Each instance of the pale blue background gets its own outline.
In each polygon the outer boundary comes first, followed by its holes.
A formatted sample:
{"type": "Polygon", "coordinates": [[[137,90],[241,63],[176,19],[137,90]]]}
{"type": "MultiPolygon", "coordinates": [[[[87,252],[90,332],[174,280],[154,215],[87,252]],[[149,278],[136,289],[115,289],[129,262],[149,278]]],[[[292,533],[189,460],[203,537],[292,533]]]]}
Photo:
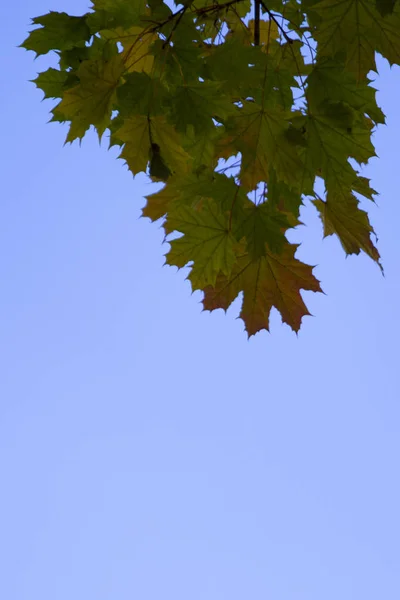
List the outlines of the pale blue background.
{"type": "Polygon", "coordinates": [[[31,17],[51,10],[86,11],[85,0],[21,0],[2,6],[1,62],[0,345],[0,597],[5,600],[368,600],[400,598],[400,443],[399,340],[400,332],[399,203],[400,69],[382,68],[379,99],[389,119],[375,137],[378,156],[367,172],[382,195],[370,215],[379,235],[386,276],[366,257],[346,259],[336,239],[322,241],[319,221],[313,210],[303,212],[310,225],[291,237],[304,240],[299,256],[313,264],[328,296],[304,294],[314,318],[306,318],[298,338],[273,314],[271,335],[264,332],[247,343],[241,321],[235,320],[238,304],[228,313],[201,313],[200,294],[191,295],[184,273],[164,266],[161,229],[138,216],[150,187],[141,177],[134,181],[114,152],[99,147],[93,134],[80,146],[64,147],[65,127],[46,124],[51,106],[28,80],[49,64],[47,58],[33,62],[33,55],[15,47],[24,39],[31,17]]]}

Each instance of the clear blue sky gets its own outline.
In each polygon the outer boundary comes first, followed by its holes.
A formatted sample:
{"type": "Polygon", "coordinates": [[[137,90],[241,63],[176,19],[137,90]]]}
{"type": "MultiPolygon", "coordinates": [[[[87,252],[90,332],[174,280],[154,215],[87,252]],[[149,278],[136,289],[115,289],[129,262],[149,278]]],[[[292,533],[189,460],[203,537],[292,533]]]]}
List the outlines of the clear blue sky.
{"type": "Polygon", "coordinates": [[[336,239],[322,240],[318,216],[310,209],[303,212],[310,226],[295,233],[293,239],[304,240],[299,256],[314,265],[327,295],[304,294],[315,318],[306,318],[298,338],[273,314],[271,335],[264,332],[247,342],[236,304],[229,312],[201,313],[200,294],[192,295],[184,273],[163,265],[162,235],[158,226],[138,217],[150,187],[142,177],[134,181],[115,153],[99,147],[94,134],[79,145],[63,147],[65,127],[47,123],[50,105],[29,81],[49,64],[48,58],[33,61],[33,54],[16,48],[26,35],[31,17],[54,9],[80,13],[88,8],[85,0],[18,0],[2,6],[2,92],[0,99],[2,120],[0,230],[0,471],[0,597],[9,600],[371,600],[400,598],[400,357],[399,114],[400,70],[382,65],[379,99],[389,119],[375,137],[378,157],[366,172],[382,195],[370,214],[379,236],[386,278],[367,257],[345,257],[336,239]]]}

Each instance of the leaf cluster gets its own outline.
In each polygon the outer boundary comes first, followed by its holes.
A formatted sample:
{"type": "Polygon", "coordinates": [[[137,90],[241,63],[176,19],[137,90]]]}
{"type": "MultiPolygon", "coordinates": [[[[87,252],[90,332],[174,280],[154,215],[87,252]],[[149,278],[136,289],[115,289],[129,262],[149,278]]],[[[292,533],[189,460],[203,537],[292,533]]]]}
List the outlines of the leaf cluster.
{"type": "Polygon", "coordinates": [[[360,196],[372,201],[375,193],[360,169],[376,154],[370,138],[376,126],[386,120],[377,104],[370,76],[376,69],[375,56],[378,52],[392,64],[400,64],[400,5],[393,0],[211,0],[184,0],[175,6],[160,0],[93,0],[89,11],[80,17],[54,12],[33,19],[34,28],[21,46],[40,55],[55,51],[59,66],[40,73],[34,81],[47,97],[58,101],[52,112],[52,121],[69,122],[67,141],[81,140],[91,127],[101,136],[108,130],[111,146],[120,146],[120,155],[134,176],[144,171],[154,181],[163,183],[163,188],[147,197],[143,215],[154,221],[161,219],[171,247],[165,258],[168,265],[189,266],[192,289],[204,291],[204,309],[228,308],[241,292],[244,298],[240,315],[250,336],[268,327],[271,307],[278,308],[284,322],[297,332],[303,316],[309,314],[300,290],[322,291],[312,268],[295,257],[297,246],[288,241],[287,231],[298,225],[302,203],[313,202],[322,220],[325,236],[336,234],[347,254],[364,252],[380,265],[380,256],[370,237],[373,232],[367,213],[359,208],[360,196]],[[316,193],[316,181],[323,182],[324,195],[316,193]]]}

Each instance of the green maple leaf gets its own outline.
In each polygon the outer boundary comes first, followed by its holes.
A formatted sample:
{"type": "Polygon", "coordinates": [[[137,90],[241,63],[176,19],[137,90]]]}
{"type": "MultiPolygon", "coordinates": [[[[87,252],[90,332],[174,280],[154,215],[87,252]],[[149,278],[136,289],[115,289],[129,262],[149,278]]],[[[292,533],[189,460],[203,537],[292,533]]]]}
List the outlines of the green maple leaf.
{"type": "Polygon", "coordinates": [[[229,40],[223,44],[208,48],[204,53],[205,57],[205,73],[212,79],[223,83],[223,87],[226,92],[236,91],[243,84],[245,85],[252,73],[249,64],[257,64],[260,59],[261,49],[254,47],[243,46],[242,40],[234,38],[229,40]]]}
{"type": "MultiPolygon", "coordinates": [[[[305,20],[302,4],[295,0],[289,0],[285,2],[284,13],[286,19],[287,19],[290,26],[290,29],[302,34],[304,30],[302,26],[304,23],[304,18],[305,20]]],[[[273,6],[271,6],[271,10],[279,10],[281,2],[279,0],[278,2],[274,2],[273,6]]]]}
{"type": "Polygon", "coordinates": [[[277,67],[282,70],[289,72],[293,76],[297,77],[309,74],[311,66],[308,62],[307,64],[303,55],[304,47],[300,40],[290,38],[290,41],[286,40],[283,40],[279,43],[277,42],[271,45],[270,54],[274,59],[277,67]]]}
{"type": "Polygon", "coordinates": [[[148,118],[144,115],[135,115],[123,121],[122,125],[115,133],[116,138],[122,142],[124,146],[119,158],[124,159],[133,175],[146,171],[150,155],[151,147],[151,142],[149,132],[149,125],[148,118]]]}
{"type": "Polygon", "coordinates": [[[165,46],[164,40],[159,39],[154,41],[151,50],[154,57],[153,74],[163,81],[167,81],[171,84],[177,85],[185,83],[188,84],[193,82],[198,83],[199,80],[198,75],[202,68],[203,62],[201,49],[198,44],[188,44],[179,38],[174,41],[173,45],[165,46]]]}
{"type": "Polygon", "coordinates": [[[267,201],[257,205],[249,201],[244,208],[243,212],[243,216],[235,233],[236,237],[240,239],[244,237],[246,238],[247,251],[252,259],[256,259],[266,255],[267,248],[270,252],[279,253],[283,251],[287,241],[285,234],[290,225],[286,215],[279,211],[271,204],[267,201]]]}
{"type": "Polygon", "coordinates": [[[30,32],[29,36],[20,46],[26,49],[34,51],[38,56],[47,53],[52,50],[65,50],[74,48],[75,46],[84,44],[90,37],[90,31],[86,21],[86,16],[80,17],[70,16],[66,13],[60,13],[52,11],[47,14],[37,17],[32,20],[33,25],[39,25],[42,26],[30,32]]]}
{"type": "Polygon", "coordinates": [[[320,19],[318,26],[314,28],[314,36],[318,44],[318,52],[320,56],[334,57],[339,54],[346,56],[346,66],[351,71],[361,80],[372,70],[376,71],[375,52],[379,52],[393,64],[400,62],[400,16],[399,12],[394,13],[388,17],[382,17],[375,7],[375,0],[323,0],[312,6],[311,11],[315,13],[320,19]]]}
{"type": "MultiPolygon", "coordinates": [[[[180,192],[176,182],[171,178],[167,185],[157,192],[146,196],[146,204],[142,210],[142,216],[150,218],[153,222],[158,220],[165,216],[173,202],[180,198],[180,192]]],[[[171,233],[167,228],[167,233],[171,233]]]]}
{"type": "MultiPolygon", "coordinates": [[[[233,179],[222,174],[212,173],[206,170],[199,175],[190,173],[183,176],[171,178],[167,186],[155,193],[146,196],[147,203],[142,212],[143,216],[148,216],[154,221],[164,216],[168,212],[173,212],[182,206],[198,211],[204,203],[211,201],[224,214],[228,224],[228,228],[238,241],[243,237],[240,227],[248,215],[244,212],[249,202],[243,189],[233,179]]],[[[164,227],[167,233],[171,233],[170,222],[168,219],[164,227]]]]}
{"type": "Polygon", "coordinates": [[[151,119],[151,125],[152,137],[154,141],[161,149],[162,156],[167,167],[174,173],[184,174],[190,170],[191,162],[191,158],[184,148],[183,140],[179,133],[176,129],[169,124],[164,117],[156,117],[151,119]]]}
{"type": "Polygon", "coordinates": [[[63,94],[65,85],[68,78],[68,74],[67,72],[52,68],[49,68],[48,70],[39,74],[37,78],[33,81],[39,89],[41,89],[44,93],[44,98],[61,98],[63,94]]]}
{"type": "Polygon", "coordinates": [[[96,32],[107,29],[112,29],[119,26],[128,27],[140,23],[141,16],[144,15],[146,8],[146,0],[133,0],[129,2],[125,0],[92,0],[94,12],[88,15],[88,23],[92,32],[96,32]]]}
{"type": "Polygon", "coordinates": [[[160,80],[150,76],[144,72],[134,72],[126,75],[124,84],[117,89],[117,95],[119,111],[120,115],[124,117],[137,114],[141,114],[145,115],[150,114],[155,115],[165,113],[167,103],[169,99],[168,92],[160,80]]]}
{"type": "Polygon", "coordinates": [[[234,248],[236,241],[229,228],[229,220],[226,215],[215,202],[209,200],[202,203],[198,210],[181,205],[178,209],[172,210],[167,220],[168,231],[179,231],[184,236],[170,241],[171,248],[166,257],[166,263],[181,268],[194,261],[189,276],[193,289],[202,289],[207,285],[214,285],[218,275],[221,272],[229,276],[236,259],[234,248]]]}
{"type": "Polygon", "coordinates": [[[184,173],[188,171],[190,163],[190,157],[183,148],[179,134],[172,126],[167,123],[163,116],[150,118],[144,115],[136,115],[126,119],[120,128],[116,131],[115,136],[125,144],[119,158],[125,159],[129,168],[134,175],[145,170],[149,161],[153,159],[156,154],[156,160],[154,176],[162,180],[166,174],[171,172],[184,173]]]}
{"type": "Polygon", "coordinates": [[[235,4],[233,8],[231,6],[231,9],[235,11],[239,17],[243,18],[244,17],[248,14],[251,8],[251,4],[250,0],[244,0],[235,4]]]}
{"type": "Polygon", "coordinates": [[[204,130],[198,134],[193,127],[188,126],[186,130],[185,143],[185,149],[193,158],[193,169],[196,173],[203,168],[215,169],[217,165],[216,151],[216,147],[221,136],[221,128],[215,127],[211,130],[204,130]]]}
{"type": "Polygon", "coordinates": [[[178,130],[186,133],[188,127],[192,126],[196,134],[205,134],[216,128],[212,119],[216,117],[222,118],[226,117],[233,112],[233,107],[221,91],[221,85],[214,82],[202,83],[198,82],[188,85],[180,85],[176,87],[174,95],[171,99],[171,117],[178,130]]]}
{"type": "Polygon", "coordinates": [[[158,40],[158,36],[156,32],[150,28],[140,25],[127,28],[120,27],[110,30],[106,30],[101,32],[102,37],[110,43],[119,44],[122,48],[121,56],[125,69],[125,73],[142,72],[150,74],[153,69],[154,58],[152,50],[153,44],[158,40]]]}
{"type": "Polygon", "coordinates": [[[205,310],[214,310],[220,308],[227,310],[239,293],[243,291],[243,303],[240,315],[244,322],[249,337],[263,329],[269,330],[269,316],[271,308],[275,307],[281,314],[283,321],[289,325],[294,331],[298,332],[303,317],[310,314],[307,309],[300,294],[300,289],[322,292],[318,280],[313,276],[311,267],[301,262],[294,257],[297,246],[292,244],[287,244],[283,252],[278,254],[273,253],[266,248],[265,255],[254,261],[242,248],[242,253],[238,252],[238,259],[229,277],[220,274],[215,285],[206,287],[203,303],[205,310]]]}
{"type": "Polygon", "coordinates": [[[324,237],[336,234],[340,241],[346,254],[358,254],[362,250],[375,261],[380,265],[380,258],[379,253],[371,240],[371,235],[373,231],[368,218],[367,213],[359,208],[359,202],[350,191],[345,195],[340,189],[327,194],[327,201],[315,200],[314,203],[320,214],[324,227],[324,237]]]}
{"type": "Polygon", "coordinates": [[[300,118],[298,123],[303,123],[306,130],[307,147],[304,152],[304,161],[309,172],[322,175],[327,183],[333,182],[337,185],[342,185],[348,188],[356,178],[354,171],[348,160],[350,156],[360,163],[366,163],[371,157],[375,156],[375,151],[370,138],[370,125],[365,117],[357,114],[347,105],[343,103],[333,103],[327,102],[305,118],[300,118]]]}
{"type": "Polygon", "coordinates": [[[334,155],[345,154],[361,163],[367,163],[369,159],[375,156],[375,151],[370,137],[371,126],[365,117],[356,115],[352,111],[346,104],[341,102],[335,103],[328,103],[320,107],[320,111],[312,114],[310,125],[313,125],[324,148],[331,148],[334,155]]]}
{"type": "Polygon", "coordinates": [[[273,41],[268,48],[268,53],[264,52],[258,47],[253,47],[249,50],[254,54],[247,57],[252,63],[251,67],[247,66],[247,73],[240,83],[235,85],[240,95],[239,100],[252,98],[255,103],[263,107],[280,108],[288,111],[292,108],[294,100],[293,89],[300,87],[297,79],[301,74],[305,75],[304,60],[300,53],[297,44],[281,44],[273,41]]]}
{"type": "Polygon", "coordinates": [[[289,188],[285,183],[278,181],[274,172],[272,172],[269,176],[267,197],[268,203],[285,216],[291,227],[295,227],[300,223],[298,219],[302,202],[302,196],[301,192],[289,188]]]}
{"type": "Polygon", "coordinates": [[[71,120],[71,127],[66,141],[72,142],[74,139],[83,137],[90,125],[95,125],[100,137],[111,122],[111,114],[117,87],[124,69],[124,65],[119,54],[109,61],[96,60],[83,62],[77,72],[79,84],[65,92],[62,100],[55,109],[56,112],[62,114],[66,120],[71,120]]]}
{"type": "Polygon", "coordinates": [[[307,79],[307,87],[310,100],[310,109],[315,109],[327,102],[338,103],[344,103],[360,112],[368,114],[376,123],[385,123],[385,118],[383,112],[377,105],[375,96],[377,91],[369,85],[369,80],[364,80],[358,83],[355,77],[351,72],[346,71],[343,65],[331,59],[325,59],[316,63],[307,79]]]}
{"type": "Polygon", "coordinates": [[[90,45],[81,46],[77,46],[73,48],[57,52],[59,56],[59,65],[62,70],[67,70],[71,72],[78,70],[82,62],[89,60],[99,60],[108,61],[118,54],[118,47],[114,40],[110,40],[99,36],[93,36],[90,41],[90,45]]]}
{"type": "MultiPolygon", "coordinates": [[[[173,15],[171,8],[164,3],[163,0],[147,0],[146,5],[150,9],[152,17],[156,20],[161,22],[165,21],[173,15]]],[[[148,11],[145,12],[148,14],[148,11]]]]}
{"type": "Polygon", "coordinates": [[[187,176],[180,184],[180,188],[182,196],[186,202],[191,202],[192,207],[205,199],[212,199],[217,202],[221,210],[228,216],[229,222],[229,229],[236,233],[244,217],[244,210],[247,205],[248,201],[243,187],[237,184],[234,178],[218,173],[210,173],[206,171],[199,176],[187,176]]]}
{"type": "Polygon", "coordinates": [[[52,111],[52,122],[71,122],[67,140],[81,139],[93,125],[101,136],[109,128],[111,146],[116,146],[133,175],[143,172],[153,181],[166,183],[160,191],[147,195],[142,214],[154,221],[163,218],[164,233],[180,232],[183,236],[172,240],[166,262],[181,267],[189,264],[192,287],[205,291],[205,308],[227,308],[236,296],[243,291],[242,317],[249,335],[269,326],[269,311],[273,305],[281,312],[284,321],[297,331],[307,311],[299,290],[321,291],[310,267],[295,259],[296,247],[288,242],[287,231],[300,223],[300,208],[307,197],[314,201],[324,223],[324,235],[336,234],[347,254],[364,252],[380,265],[379,253],[371,238],[373,231],[366,212],[359,208],[358,194],[374,202],[376,193],[360,170],[375,154],[372,139],[376,126],[385,122],[369,72],[376,69],[375,54],[379,53],[392,64],[400,65],[400,4],[394,0],[275,0],[261,4],[261,19],[257,26],[249,0],[185,0],[183,4],[170,6],[163,0],[93,0],[91,12],[78,18],[54,11],[32,20],[36,27],[21,46],[42,55],[54,50],[59,62],[33,80],[47,98],[59,98],[60,102],[52,111]],[[320,199],[314,186],[321,177],[326,194],[320,199]]]}
{"type": "Polygon", "coordinates": [[[361,176],[357,176],[353,181],[351,187],[354,191],[363,196],[373,201],[374,197],[378,193],[373,189],[371,188],[369,179],[361,176]]]}
{"type": "Polygon", "coordinates": [[[288,128],[288,114],[280,108],[268,107],[264,108],[253,103],[247,103],[244,108],[238,111],[238,116],[230,118],[227,123],[227,145],[233,155],[241,151],[242,157],[240,176],[240,180],[245,189],[250,190],[255,189],[259,182],[268,181],[270,169],[274,170],[278,179],[286,183],[291,187],[295,188],[299,185],[304,167],[294,145],[288,142],[285,135],[288,128]]]}

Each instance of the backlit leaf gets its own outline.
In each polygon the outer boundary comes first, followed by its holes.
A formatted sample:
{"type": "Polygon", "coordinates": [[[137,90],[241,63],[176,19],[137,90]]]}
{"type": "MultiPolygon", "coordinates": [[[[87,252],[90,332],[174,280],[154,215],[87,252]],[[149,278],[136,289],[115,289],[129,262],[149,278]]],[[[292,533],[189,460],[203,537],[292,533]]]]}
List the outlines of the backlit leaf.
{"type": "Polygon", "coordinates": [[[61,98],[63,94],[64,86],[68,78],[68,73],[57,69],[49,68],[47,71],[40,73],[34,81],[38,88],[44,92],[44,98],[61,98]]]}
{"type": "Polygon", "coordinates": [[[203,302],[205,310],[213,310],[220,308],[226,310],[236,298],[243,291],[243,303],[240,315],[245,324],[246,330],[249,336],[253,335],[263,329],[269,330],[269,315],[272,307],[277,308],[283,319],[293,330],[298,331],[303,317],[309,313],[300,294],[300,290],[322,291],[318,281],[312,274],[312,268],[297,260],[294,256],[297,246],[288,243],[284,251],[278,254],[274,254],[267,249],[264,256],[254,260],[246,253],[238,253],[238,258],[230,277],[220,274],[215,285],[206,288],[203,302]]]}
{"type": "Polygon", "coordinates": [[[328,193],[326,201],[315,200],[314,203],[320,214],[324,227],[324,236],[336,234],[340,241],[346,254],[358,254],[362,250],[378,263],[380,258],[379,253],[371,240],[371,235],[373,231],[368,218],[367,213],[359,208],[357,199],[349,192],[345,197],[339,190],[335,193],[328,193]]]}
{"type": "Polygon", "coordinates": [[[88,22],[93,32],[97,32],[103,29],[111,29],[120,26],[128,27],[139,22],[140,16],[144,14],[146,9],[146,4],[145,0],[133,0],[129,2],[125,0],[92,0],[93,8],[94,12],[89,15],[88,22]]]}
{"type": "Polygon", "coordinates": [[[32,31],[20,47],[33,51],[38,55],[45,54],[52,50],[65,50],[74,48],[75,46],[84,44],[90,37],[90,31],[85,16],[81,17],[70,16],[66,13],[60,13],[52,11],[47,14],[33,19],[32,24],[41,26],[32,31]]]}
{"type": "Polygon", "coordinates": [[[314,36],[318,44],[318,51],[320,56],[328,56],[333,58],[337,55],[344,54],[347,68],[356,75],[357,79],[363,79],[370,70],[376,70],[375,51],[379,52],[392,63],[398,63],[400,59],[400,39],[398,34],[400,25],[400,16],[398,12],[394,13],[388,17],[382,17],[375,7],[375,0],[323,0],[312,6],[312,11],[316,13],[320,19],[319,26],[315,28],[314,36]]]}
{"type": "Polygon", "coordinates": [[[57,106],[55,110],[66,118],[72,120],[72,125],[66,141],[72,142],[77,137],[81,138],[90,126],[94,125],[101,137],[111,120],[111,113],[116,93],[116,89],[125,66],[119,54],[108,62],[97,60],[83,62],[77,71],[77,75],[79,79],[79,84],[65,92],[62,100],[57,106]],[[78,128],[75,132],[74,125],[78,128]]]}
{"type": "Polygon", "coordinates": [[[180,268],[193,261],[193,265],[189,276],[193,289],[201,289],[208,285],[214,285],[219,271],[229,276],[236,259],[234,249],[235,239],[229,229],[228,216],[220,210],[215,202],[209,200],[201,204],[199,211],[181,205],[177,210],[173,210],[167,221],[168,230],[183,233],[183,237],[170,241],[171,248],[166,257],[167,264],[176,266],[180,268]]]}
{"type": "MultiPolygon", "coordinates": [[[[142,215],[161,223],[171,246],[165,262],[188,269],[192,288],[203,291],[205,309],[227,308],[239,294],[243,294],[242,318],[249,335],[269,327],[269,313],[273,306],[296,332],[307,310],[300,290],[321,291],[310,267],[295,258],[296,246],[290,243],[291,229],[306,223],[301,207],[313,201],[323,221],[324,235],[336,235],[347,254],[367,253],[380,267],[380,257],[371,237],[374,233],[366,212],[360,208],[359,197],[375,202],[377,194],[362,170],[376,156],[373,141],[374,132],[386,119],[376,100],[376,86],[370,71],[376,71],[375,55],[380,54],[392,64],[400,65],[400,3],[395,0],[271,0],[261,3],[259,24],[251,0],[187,0],[175,5],[162,0],[93,0],[87,14],[73,17],[64,12],[50,12],[33,20],[34,28],[21,46],[40,55],[52,52],[57,62],[33,80],[46,98],[58,98],[50,121],[70,124],[67,140],[82,139],[93,125],[100,137],[108,130],[110,147],[117,147],[131,174],[145,173],[151,182],[163,183],[162,189],[147,195],[142,215]]],[[[296,235],[303,235],[305,228],[297,229],[296,235]]]]}

